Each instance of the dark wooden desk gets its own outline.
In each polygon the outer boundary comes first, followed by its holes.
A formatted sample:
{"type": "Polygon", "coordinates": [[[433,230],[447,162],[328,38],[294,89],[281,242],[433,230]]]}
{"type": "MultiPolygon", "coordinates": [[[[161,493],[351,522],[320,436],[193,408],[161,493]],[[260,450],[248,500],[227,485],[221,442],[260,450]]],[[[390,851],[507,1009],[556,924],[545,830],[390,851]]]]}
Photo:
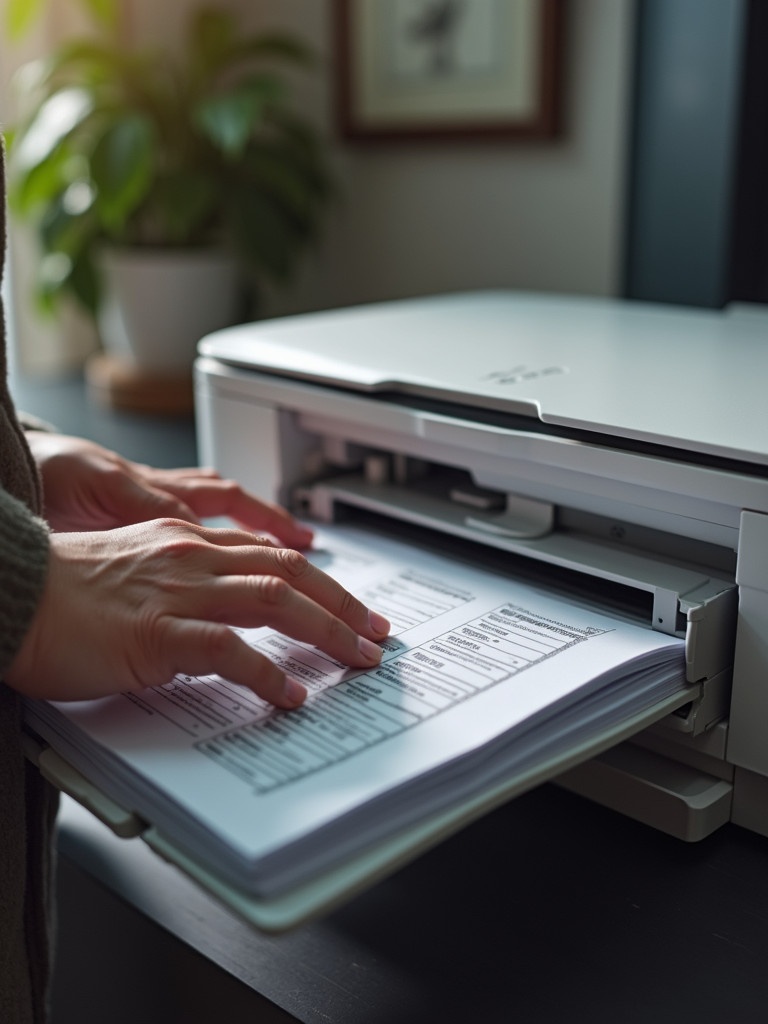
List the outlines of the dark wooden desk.
{"type": "MultiPolygon", "coordinates": [[[[768,1018],[768,841],[730,825],[700,844],[688,846],[548,785],[502,808],[326,918],[277,938],[256,934],[138,842],[116,839],[80,809],[66,803],[62,814],[60,951],[56,1023],[121,1022],[298,1021],[328,1024],[399,1024],[445,1022],[567,1024],[710,1024],[763,1024],[768,1018]]],[[[137,420],[88,408],[77,381],[56,386],[16,388],[22,405],[72,431],[83,432],[134,457],[163,463],[188,462],[195,456],[192,423],[137,420]]]]}
{"type": "MultiPolygon", "coordinates": [[[[584,1024],[763,1023],[768,1005],[768,842],[730,826],[697,846],[685,845],[549,786],[524,796],[480,822],[326,918],[279,937],[263,936],[244,926],[137,842],[97,836],[91,822],[84,832],[72,818],[62,836],[63,865],[86,874],[241,983],[235,991],[209,979],[203,987],[225,993],[224,1021],[248,1020],[246,988],[291,1015],[275,1019],[363,1024],[521,1021],[584,1024]]],[[[163,997],[200,985],[193,973],[160,971],[147,948],[134,949],[124,965],[123,985],[147,975],[163,997]]],[[[102,951],[120,946],[106,924],[84,941],[102,951]]],[[[77,935],[78,905],[63,920],[63,935],[77,935]]],[[[191,1020],[186,1011],[165,1020],[191,1020]]],[[[67,942],[70,961],[77,946],[67,942]]]]}

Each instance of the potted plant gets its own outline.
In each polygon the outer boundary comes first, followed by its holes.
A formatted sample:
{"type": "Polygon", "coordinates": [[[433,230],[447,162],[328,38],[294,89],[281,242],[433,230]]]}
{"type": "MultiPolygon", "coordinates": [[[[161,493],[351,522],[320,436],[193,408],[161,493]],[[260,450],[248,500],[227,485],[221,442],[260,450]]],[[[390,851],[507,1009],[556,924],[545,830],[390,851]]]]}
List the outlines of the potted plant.
{"type": "Polygon", "coordinates": [[[105,345],[114,331],[123,346],[136,322],[152,369],[170,368],[170,313],[153,304],[166,296],[186,318],[188,366],[198,338],[233,313],[219,307],[203,314],[191,304],[203,294],[219,300],[232,287],[225,283],[234,263],[252,285],[260,280],[287,282],[304,248],[315,238],[333,188],[323,148],[308,122],[292,107],[288,87],[291,70],[307,66],[311,55],[300,41],[285,34],[243,34],[232,14],[206,7],[190,13],[182,44],[171,47],[128,47],[119,37],[116,5],[82,0],[86,6],[103,12],[92,34],[66,41],[55,53],[21,70],[26,94],[34,103],[7,134],[9,153],[9,200],[12,211],[35,225],[42,251],[36,288],[39,302],[50,311],[64,294],[72,296],[96,319],[105,345]],[[162,282],[162,266],[177,274],[182,264],[191,264],[192,284],[162,282]],[[123,308],[121,300],[137,298],[137,308],[123,308]]]}

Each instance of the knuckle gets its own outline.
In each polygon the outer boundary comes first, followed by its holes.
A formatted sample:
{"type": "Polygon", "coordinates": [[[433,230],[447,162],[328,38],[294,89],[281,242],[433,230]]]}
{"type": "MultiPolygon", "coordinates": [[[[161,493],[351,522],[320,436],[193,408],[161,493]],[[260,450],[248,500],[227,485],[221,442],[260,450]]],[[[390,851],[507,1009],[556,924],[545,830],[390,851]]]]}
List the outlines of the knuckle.
{"type": "MultiPolygon", "coordinates": [[[[180,648],[177,630],[179,619],[174,614],[162,613],[145,618],[139,631],[139,643],[134,646],[142,651],[137,666],[133,666],[133,675],[137,686],[143,687],[160,685],[178,674],[186,674],[189,670],[188,660],[189,652],[187,648],[180,648]]],[[[196,634],[199,642],[195,644],[195,659],[203,658],[206,672],[230,663],[240,640],[228,625],[209,621],[199,623],[196,634]]],[[[197,660],[197,670],[201,666],[197,660]]]]}
{"type": "Polygon", "coordinates": [[[359,602],[349,591],[344,590],[341,596],[339,611],[340,616],[347,619],[352,617],[359,607],[359,602]]]}
{"type": "Polygon", "coordinates": [[[180,537],[169,540],[164,546],[164,553],[167,558],[175,563],[184,560],[193,554],[199,546],[194,540],[187,538],[180,537]]]}
{"type": "Polygon", "coordinates": [[[109,492],[121,496],[128,496],[135,485],[134,482],[130,476],[120,466],[110,462],[104,465],[100,470],[100,486],[109,492]]]}
{"type": "Polygon", "coordinates": [[[229,654],[238,643],[238,639],[235,633],[226,625],[217,623],[206,623],[206,643],[209,653],[214,660],[224,659],[229,654]]]}
{"type": "Polygon", "coordinates": [[[154,521],[155,525],[160,532],[161,545],[163,554],[171,563],[176,564],[196,555],[206,543],[193,531],[188,523],[182,520],[168,517],[164,517],[154,521]]]}
{"type": "Polygon", "coordinates": [[[284,605],[290,600],[292,588],[285,580],[277,576],[258,576],[250,577],[251,583],[256,592],[258,599],[263,603],[270,606],[277,607],[284,605]]]}
{"type": "Polygon", "coordinates": [[[158,528],[159,529],[170,534],[175,534],[180,535],[185,531],[189,531],[189,524],[171,516],[164,516],[159,518],[155,521],[158,528]]]}
{"type": "Polygon", "coordinates": [[[336,645],[340,644],[347,637],[349,630],[347,626],[338,618],[331,616],[328,620],[326,628],[326,638],[329,644],[336,645]]]}
{"type": "Polygon", "coordinates": [[[217,472],[213,472],[205,476],[206,487],[211,488],[219,497],[219,499],[230,505],[234,503],[241,491],[241,487],[235,480],[227,478],[222,478],[217,472]]]}
{"type": "Polygon", "coordinates": [[[310,564],[304,555],[298,551],[288,548],[276,549],[276,556],[281,569],[285,575],[293,579],[299,579],[308,574],[310,570],[310,564]]]}
{"type": "Polygon", "coordinates": [[[166,675],[171,670],[172,660],[170,653],[173,649],[172,626],[171,618],[155,607],[144,606],[140,610],[134,625],[134,641],[132,645],[133,657],[129,659],[129,665],[137,684],[142,686],[153,685],[154,673],[147,671],[150,665],[159,675],[166,675]]]}
{"type": "MultiPolygon", "coordinates": [[[[175,496],[157,489],[144,487],[142,488],[144,500],[149,504],[153,504],[158,510],[164,509],[169,510],[176,509],[181,507],[181,503],[175,496]]],[[[164,518],[173,517],[173,511],[168,511],[164,514],[164,518]]]]}

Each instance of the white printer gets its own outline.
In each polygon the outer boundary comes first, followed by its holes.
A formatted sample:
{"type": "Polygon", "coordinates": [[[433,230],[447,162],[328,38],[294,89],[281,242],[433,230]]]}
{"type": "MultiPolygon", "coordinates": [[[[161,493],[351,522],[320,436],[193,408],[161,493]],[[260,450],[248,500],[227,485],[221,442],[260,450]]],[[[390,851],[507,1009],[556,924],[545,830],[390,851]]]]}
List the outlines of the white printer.
{"type": "Polygon", "coordinates": [[[568,771],[557,782],[663,830],[693,841],[731,820],[768,836],[768,312],[750,305],[707,311],[619,301],[494,291],[399,301],[282,318],[229,328],[203,338],[194,372],[200,459],[258,494],[321,522],[352,518],[412,539],[548,582],[593,603],[622,608],[654,629],[686,638],[687,679],[699,685],[696,700],[642,733],[568,771]]]}

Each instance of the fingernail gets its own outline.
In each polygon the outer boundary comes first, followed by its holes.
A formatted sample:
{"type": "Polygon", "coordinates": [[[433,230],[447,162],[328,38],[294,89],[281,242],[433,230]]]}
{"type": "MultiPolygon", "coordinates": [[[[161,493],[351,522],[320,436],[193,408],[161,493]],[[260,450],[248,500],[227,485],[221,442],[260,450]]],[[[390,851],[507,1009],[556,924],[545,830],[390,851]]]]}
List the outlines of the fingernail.
{"type": "Polygon", "coordinates": [[[307,693],[306,688],[297,681],[290,677],[286,677],[283,688],[283,694],[287,702],[291,703],[292,705],[297,706],[305,700],[307,693]]]}
{"type": "Polygon", "coordinates": [[[390,632],[391,626],[390,622],[382,615],[372,610],[369,610],[369,623],[373,631],[380,634],[386,635],[390,632]]]}
{"type": "Polygon", "coordinates": [[[358,637],[358,648],[362,656],[372,663],[377,664],[381,661],[382,655],[382,649],[372,641],[364,637],[358,637]]]}

